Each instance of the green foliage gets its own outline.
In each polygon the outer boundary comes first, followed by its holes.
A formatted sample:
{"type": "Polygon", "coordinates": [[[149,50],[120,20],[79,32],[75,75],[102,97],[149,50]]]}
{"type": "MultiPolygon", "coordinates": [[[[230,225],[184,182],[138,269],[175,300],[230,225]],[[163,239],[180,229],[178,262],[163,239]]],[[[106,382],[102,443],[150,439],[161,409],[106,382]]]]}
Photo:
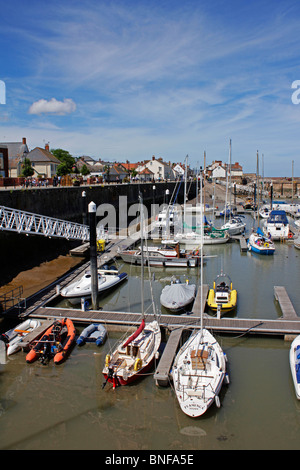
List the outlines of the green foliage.
{"type": "Polygon", "coordinates": [[[60,176],[66,175],[70,173],[72,173],[72,169],[75,163],[75,159],[72,157],[68,151],[61,149],[51,149],[51,153],[58,159],[61,161],[61,164],[58,166],[57,173],[60,176]]]}
{"type": "Polygon", "coordinates": [[[86,165],[84,164],[81,169],[81,174],[84,176],[88,175],[90,172],[86,165]]]}
{"type": "Polygon", "coordinates": [[[25,157],[22,167],[22,176],[27,177],[29,177],[33,175],[34,173],[34,169],[32,167],[30,159],[26,158],[25,157]]]}

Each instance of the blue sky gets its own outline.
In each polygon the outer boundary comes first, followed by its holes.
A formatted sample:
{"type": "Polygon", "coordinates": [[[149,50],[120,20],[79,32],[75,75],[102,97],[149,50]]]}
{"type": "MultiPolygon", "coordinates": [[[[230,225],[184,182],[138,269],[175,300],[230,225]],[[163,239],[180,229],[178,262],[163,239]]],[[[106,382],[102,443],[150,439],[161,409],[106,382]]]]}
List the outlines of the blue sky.
{"type": "Polygon", "coordinates": [[[0,105],[0,142],[19,141],[25,136],[31,149],[49,142],[51,148],[64,148],[74,156],[89,155],[98,159],[136,162],[156,156],[172,162],[182,162],[188,153],[190,166],[203,165],[203,155],[205,150],[207,163],[217,160],[228,161],[230,139],[232,139],[232,162],[239,161],[245,172],[256,172],[256,150],[264,164],[264,176],[291,176],[294,159],[294,176],[300,176],[300,103],[300,86],[292,90],[292,83],[300,79],[300,1],[192,0],[179,1],[129,0],[59,0],[12,0],[1,4],[0,53],[0,78],[6,85],[6,103],[0,105]]]}

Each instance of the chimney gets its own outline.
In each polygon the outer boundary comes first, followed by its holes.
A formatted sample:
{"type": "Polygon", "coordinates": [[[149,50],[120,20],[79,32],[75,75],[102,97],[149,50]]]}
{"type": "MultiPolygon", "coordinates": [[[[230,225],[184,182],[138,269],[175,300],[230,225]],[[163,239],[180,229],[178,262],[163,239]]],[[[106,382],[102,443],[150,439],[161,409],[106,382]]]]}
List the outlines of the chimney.
{"type": "Polygon", "coordinates": [[[49,144],[47,144],[49,143],[45,144],[45,150],[49,152],[49,144]]]}
{"type": "Polygon", "coordinates": [[[153,154],[152,159],[153,162],[155,160],[155,156],[153,154]]]}
{"type": "Polygon", "coordinates": [[[26,145],[26,137],[23,137],[22,140],[22,144],[25,145],[26,145]]]}

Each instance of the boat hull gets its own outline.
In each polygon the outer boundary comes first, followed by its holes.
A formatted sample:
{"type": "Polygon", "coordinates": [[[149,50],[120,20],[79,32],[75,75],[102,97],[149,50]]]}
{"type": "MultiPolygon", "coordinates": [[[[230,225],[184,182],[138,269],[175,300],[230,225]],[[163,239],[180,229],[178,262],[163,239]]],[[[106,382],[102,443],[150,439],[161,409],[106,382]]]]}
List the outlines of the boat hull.
{"type": "Polygon", "coordinates": [[[174,388],[180,407],[185,414],[194,418],[203,415],[207,410],[216,400],[221,389],[226,372],[226,365],[225,356],[220,346],[208,330],[202,329],[202,339],[199,341],[200,330],[192,335],[188,341],[181,348],[176,356],[173,366],[172,375],[174,388]],[[209,355],[204,356],[204,350],[206,346],[206,352],[210,348],[211,360],[209,363],[209,355]]]}
{"type": "Polygon", "coordinates": [[[138,330],[134,334],[130,336],[124,344],[118,344],[112,355],[107,355],[105,366],[102,372],[106,382],[112,383],[113,387],[129,385],[135,381],[148,371],[152,367],[159,347],[161,342],[161,333],[158,321],[154,321],[145,325],[143,321],[138,330]]]}
{"type": "Polygon", "coordinates": [[[300,335],[293,340],[293,341],[290,348],[289,358],[292,377],[296,395],[297,399],[300,400],[300,335]]]}
{"type": "Polygon", "coordinates": [[[48,354],[52,356],[55,364],[59,364],[64,361],[75,339],[76,331],[72,321],[67,318],[56,320],[56,322],[47,329],[42,338],[38,340],[36,344],[29,352],[26,356],[26,363],[32,363],[42,357],[45,351],[45,345],[49,345],[51,354],[48,354]],[[59,348],[60,349],[56,348],[56,342],[54,334],[54,330],[58,325],[62,331],[64,325],[67,329],[67,334],[59,348]],[[55,352],[51,353],[51,346],[55,346],[55,352]]]}
{"type": "Polygon", "coordinates": [[[94,343],[98,346],[101,346],[105,341],[107,336],[107,332],[105,327],[101,324],[91,324],[82,331],[76,342],[79,346],[81,346],[88,342],[90,342],[94,343]]]}
{"type": "MultiPolygon", "coordinates": [[[[198,258],[190,258],[188,257],[186,258],[168,257],[150,256],[144,255],[144,265],[166,267],[196,267],[198,264],[198,258]]],[[[137,265],[142,265],[141,255],[135,255],[133,252],[129,253],[120,252],[120,255],[124,262],[125,262],[137,265]]]]}
{"type": "Polygon", "coordinates": [[[23,339],[27,334],[35,329],[42,324],[40,321],[32,319],[28,319],[18,325],[5,333],[1,335],[1,339],[6,343],[6,352],[8,356],[17,353],[21,348],[21,343],[23,339]]]}
{"type": "MultiPolygon", "coordinates": [[[[84,290],[79,290],[81,289],[75,290],[78,283],[74,283],[61,290],[61,296],[71,302],[72,304],[76,304],[80,302],[82,297],[83,298],[87,299],[91,297],[91,286],[84,290]]],[[[119,275],[111,277],[108,281],[104,283],[99,285],[98,290],[98,295],[106,293],[113,288],[128,278],[127,273],[120,273],[119,275]]]]}
{"type": "Polygon", "coordinates": [[[173,283],[173,284],[165,286],[162,291],[160,298],[160,302],[162,306],[175,313],[179,312],[191,305],[195,298],[196,292],[196,284],[189,284],[173,283]]]}
{"type": "Polygon", "coordinates": [[[219,305],[220,307],[221,305],[221,312],[228,312],[236,308],[237,304],[237,292],[235,289],[230,291],[230,298],[229,302],[216,302],[216,293],[214,289],[210,289],[209,292],[207,300],[207,304],[212,311],[217,311],[219,305]]]}

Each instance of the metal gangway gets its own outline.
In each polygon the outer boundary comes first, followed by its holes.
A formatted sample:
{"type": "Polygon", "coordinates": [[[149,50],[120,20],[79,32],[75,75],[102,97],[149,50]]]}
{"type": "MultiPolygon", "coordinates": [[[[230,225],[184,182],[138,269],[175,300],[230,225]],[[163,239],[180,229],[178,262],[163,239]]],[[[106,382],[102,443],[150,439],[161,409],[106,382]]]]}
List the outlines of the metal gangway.
{"type": "Polygon", "coordinates": [[[2,206],[0,206],[0,231],[2,230],[14,232],[27,235],[40,235],[51,238],[64,238],[68,240],[74,240],[89,241],[89,226],[62,220],[42,215],[32,213],[2,206]]]}

